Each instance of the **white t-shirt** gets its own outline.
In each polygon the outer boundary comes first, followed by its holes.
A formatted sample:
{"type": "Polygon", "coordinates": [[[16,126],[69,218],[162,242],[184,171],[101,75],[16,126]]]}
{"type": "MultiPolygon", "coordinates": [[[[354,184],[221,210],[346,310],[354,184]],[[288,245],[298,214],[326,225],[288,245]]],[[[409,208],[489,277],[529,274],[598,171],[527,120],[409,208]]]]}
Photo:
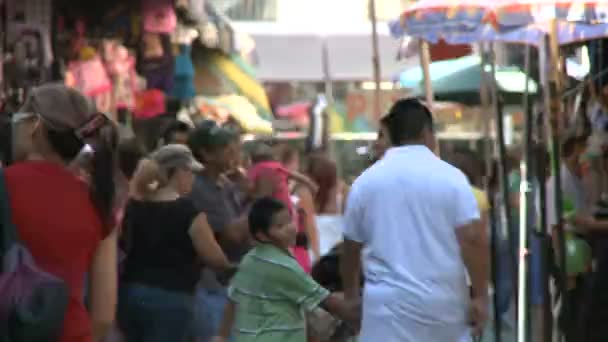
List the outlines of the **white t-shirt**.
{"type": "Polygon", "coordinates": [[[454,342],[468,333],[467,314],[470,294],[465,279],[466,271],[455,232],[457,228],[480,218],[478,205],[467,179],[460,171],[439,159],[434,153],[424,146],[407,146],[390,149],[383,158],[358,178],[352,188],[347,204],[344,226],[344,238],[362,243],[366,250],[363,259],[366,280],[363,309],[362,342],[375,341],[382,335],[383,342],[412,341],[444,341],[446,336],[452,336],[454,342]]]}

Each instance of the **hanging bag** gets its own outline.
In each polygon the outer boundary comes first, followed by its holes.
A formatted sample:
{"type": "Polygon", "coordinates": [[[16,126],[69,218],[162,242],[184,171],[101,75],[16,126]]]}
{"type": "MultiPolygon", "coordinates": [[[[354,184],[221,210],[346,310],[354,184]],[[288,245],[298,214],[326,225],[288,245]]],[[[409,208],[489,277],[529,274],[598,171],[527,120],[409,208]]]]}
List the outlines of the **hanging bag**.
{"type": "Polygon", "coordinates": [[[16,227],[12,222],[9,197],[2,168],[0,168],[0,236],[1,240],[0,249],[0,258],[2,262],[0,272],[0,342],[51,342],[59,340],[68,303],[69,291],[64,281],[38,268],[31,254],[19,239],[16,227]]]}
{"type": "Polygon", "coordinates": [[[177,20],[172,1],[170,0],[144,0],[142,4],[143,12],[143,17],[144,31],[155,33],[171,33],[176,28],[177,20]]]}

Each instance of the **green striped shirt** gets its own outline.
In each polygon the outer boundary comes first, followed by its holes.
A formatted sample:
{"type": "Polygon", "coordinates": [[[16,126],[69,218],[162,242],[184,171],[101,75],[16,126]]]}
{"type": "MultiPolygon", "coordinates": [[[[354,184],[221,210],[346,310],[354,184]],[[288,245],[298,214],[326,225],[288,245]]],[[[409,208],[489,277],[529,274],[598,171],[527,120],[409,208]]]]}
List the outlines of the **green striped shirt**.
{"type": "Polygon", "coordinates": [[[284,251],[270,244],[260,244],[248,253],[241,262],[239,270],[232,280],[228,292],[229,298],[236,303],[236,314],[233,333],[237,342],[306,342],[306,328],[305,313],[315,309],[329,296],[329,292],[312,279],[309,275],[304,272],[295,259],[284,251]]]}

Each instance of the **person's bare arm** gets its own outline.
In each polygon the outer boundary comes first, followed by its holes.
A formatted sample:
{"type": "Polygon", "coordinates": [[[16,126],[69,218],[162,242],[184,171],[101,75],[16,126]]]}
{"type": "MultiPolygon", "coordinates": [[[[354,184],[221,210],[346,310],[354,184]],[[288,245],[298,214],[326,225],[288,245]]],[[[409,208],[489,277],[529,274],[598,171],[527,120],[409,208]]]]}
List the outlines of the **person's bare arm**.
{"type": "Polygon", "coordinates": [[[92,329],[93,341],[97,342],[103,340],[111,328],[115,318],[117,299],[117,286],[118,282],[117,259],[117,246],[118,230],[116,229],[107,237],[101,241],[94,255],[89,274],[89,292],[90,314],[92,329]]]}
{"type": "Polygon", "coordinates": [[[363,245],[360,243],[346,238],[343,244],[343,252],[341,260],[341,275],[344,287],[344,294],[347,301],[354,301],[361,297],[361,253],[363,245]]]}
{"type": "Polygon", "coordinates": [[[190,227],[189,232],[194,247],[199,256],[205,261],[208,266],[217,271],[224,271],[229,270],[233,267],[229,261],[218,243],[205,215],[201,213],[195,219],[190,227]]]}
{"type": "Polygon", "coordinates": [[[220,342],[227,341],[230,336],[231,330],[234,323],[235,316],[236,310],[236,303],[229,299],[224,309],[222,320],[219,328],[218,335],[214,338],[213,342],[220,342]]]}
{"type": "Polygon", "coordinates": [[[353,326],[358,326],[361,317],[360,296],[352,299],[346,298],[342,293],[332,293],[321,303],[321,307],[328,312],[353,326]]]}
{"type": "Polygon", "coordinates": [[[490,254],[488,240],[486,229],[481,220],[477,220],[462,226],[456,229],[456,235],[460,248],[463,261],[471,279],[473,297],[488,297],[490,254]]]}
{"type": "Polygon", "coordinates": [[[218,235],[218,241],[223,248],[226,249],[245,246],[251,244],[252,239],[249,230],[248,219],[246,214],[235,219],[224,227],[222,231],[218,235]]]}
{"type": "Polygon", "coordinates": [[[296,171],[289,171],[288,174],[289,179],[301,184],[309,188],[309,189],[313,194],[317,192],[318,192],[319,189],[317,184],[311,179],[307,176],[300,173],[296,171]]]}
{"type": "Polygon", "coordinates": [[[318,260],[320,257],[320,245],[319,236],[316,224],[315,211],[314,200],[310,191],[306,188],[300,187],[297,192],[300,199],[299,206],[304,210],[306,214],[305,219],[306,223],[306,231],[310,245],[310,247],[313,253],[314,261],[318,260]]]}

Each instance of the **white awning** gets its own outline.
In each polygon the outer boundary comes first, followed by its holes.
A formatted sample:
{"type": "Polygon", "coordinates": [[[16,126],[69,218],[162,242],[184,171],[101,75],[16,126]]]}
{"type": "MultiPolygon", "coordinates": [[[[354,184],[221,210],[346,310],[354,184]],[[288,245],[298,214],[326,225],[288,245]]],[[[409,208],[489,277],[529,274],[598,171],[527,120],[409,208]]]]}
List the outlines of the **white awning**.
{"type": "MultiPolygon", "coordinates": [[[[328,68],[331,79],[335,81],[368,81],[373,79],[371,25],[368,24],[344,27],[321,29],[313,23],[308,27],[296,27],[285,24],[262,22],[233,22],[235,30],[248,34],[255,40],[258,65],[256,69],[258,77],[261,81],[323,81],[325,76],[324,67],[323,48],[327,48],[328,68]]],[[[397,55],[400,43],[390,36],[387,25],[378,22],[378,38],[382,81],[392,81],[396,75],[408,65],[407,61],[397,61],[397,55]]]]}

